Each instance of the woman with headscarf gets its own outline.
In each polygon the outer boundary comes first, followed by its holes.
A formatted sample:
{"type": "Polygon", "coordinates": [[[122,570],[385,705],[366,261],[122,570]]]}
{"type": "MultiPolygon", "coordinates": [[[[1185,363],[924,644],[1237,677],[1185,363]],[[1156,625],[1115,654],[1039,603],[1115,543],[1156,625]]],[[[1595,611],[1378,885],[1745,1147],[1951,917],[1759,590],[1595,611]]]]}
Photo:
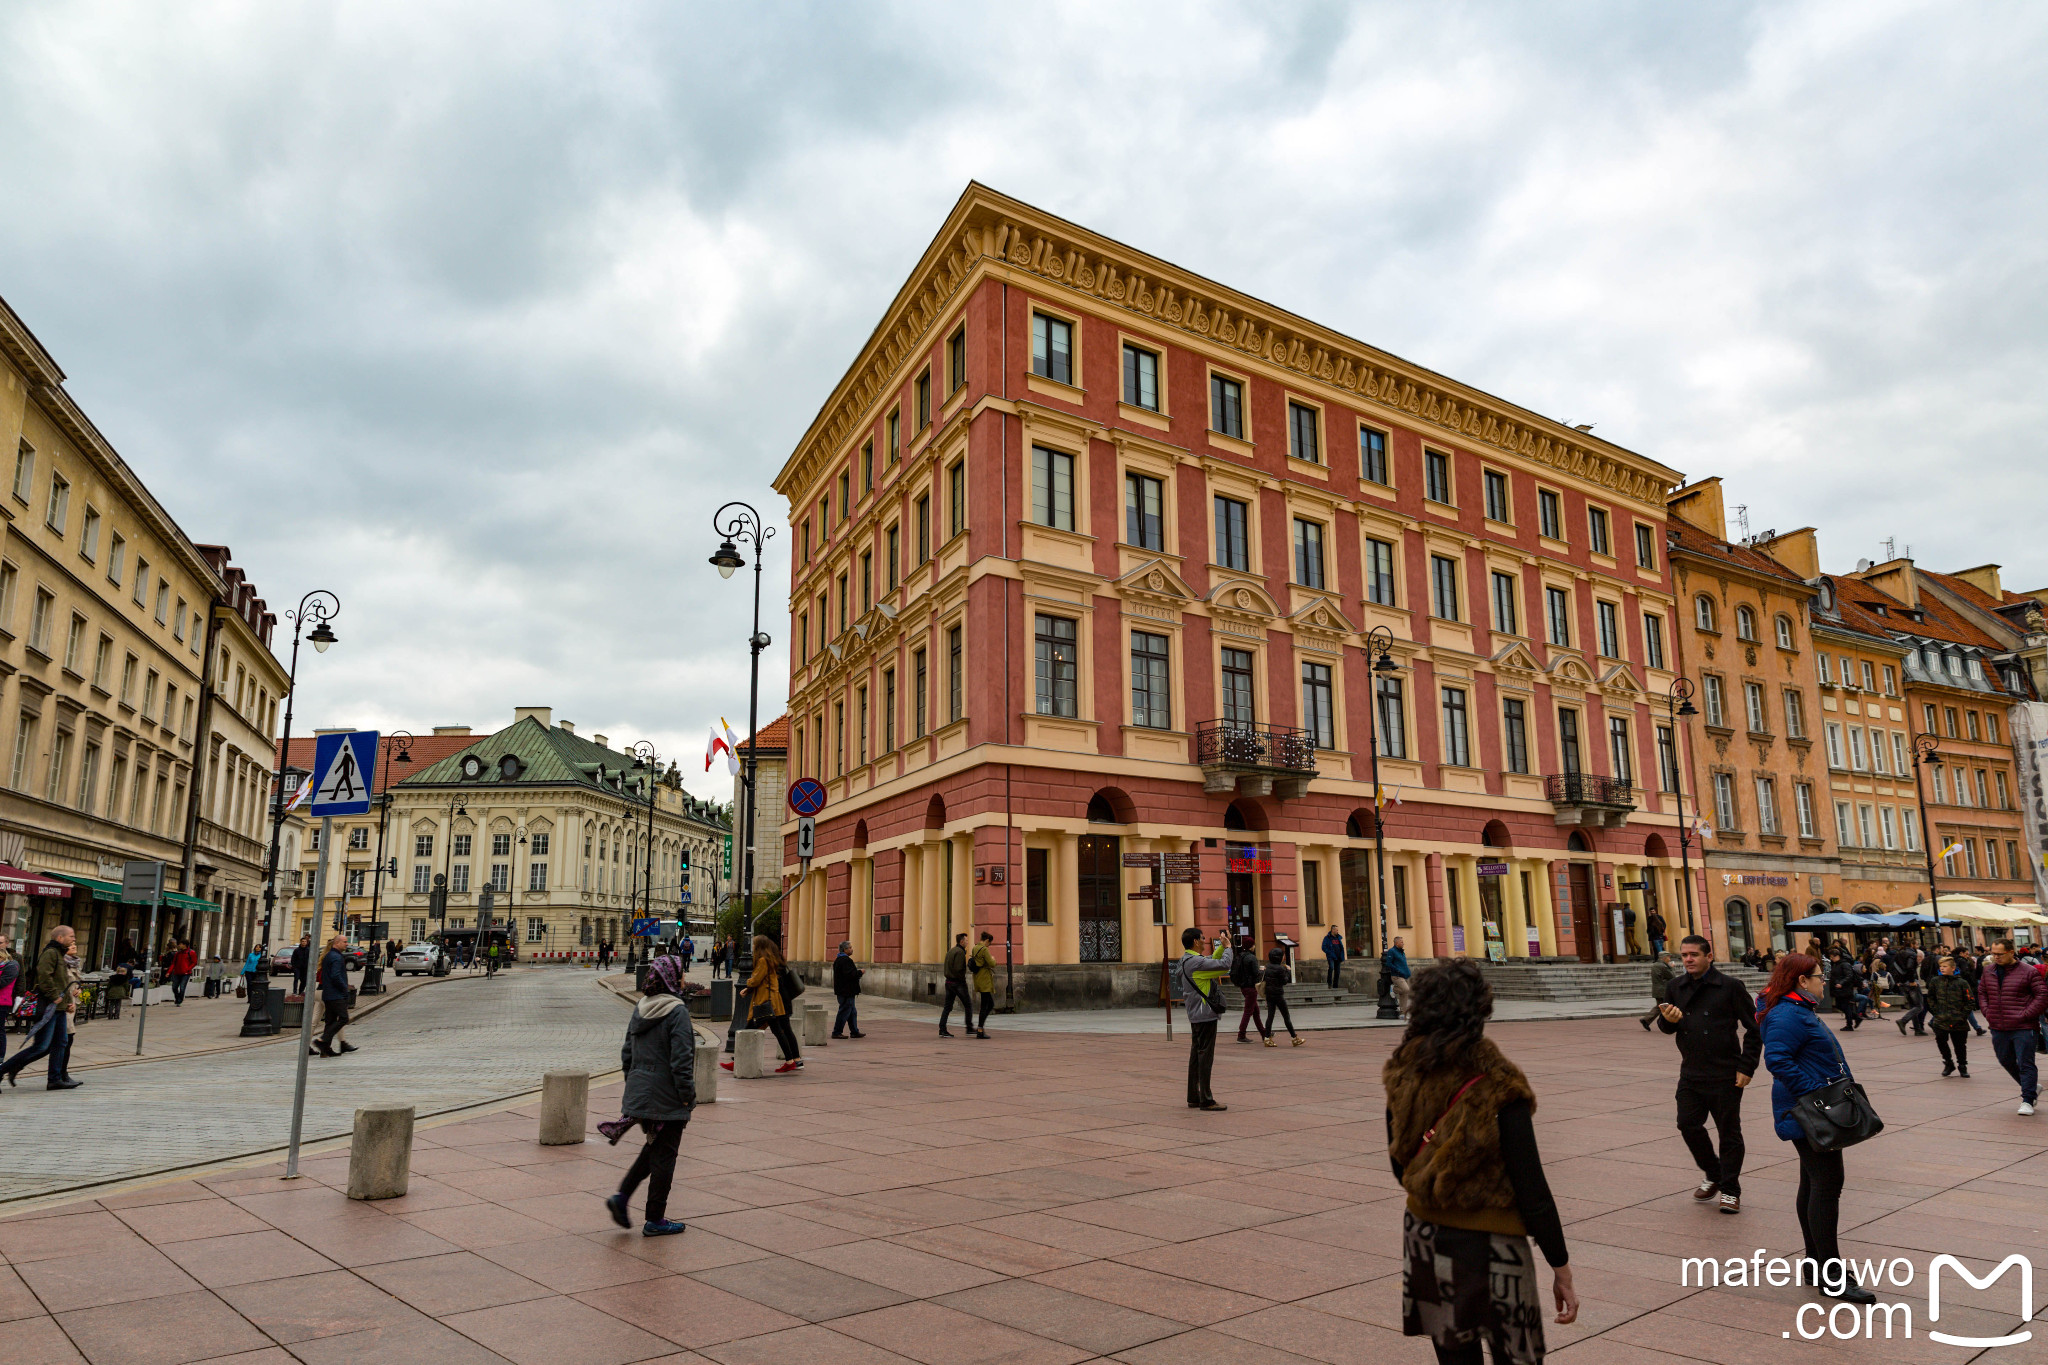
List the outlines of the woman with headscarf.
{"type": "Polygon", "coordinates": [[[694,1078],[696,1034],[680,992],[679,962],[664,956],[650,963],[646,990],[629,1021],[621,1055],[626,1080],[622,1099],[623,1123],[601,1129],[614,1143],[630,1125],[638,1124],[645,1137],[641,1152],[606,1205],[615,1224],[630,1228],[629,1201],[644,1180],[648,1186],[643,1237],[681,1234],[686,1224],[666,1219],[666,1210],[680,1141],[696,1101],[694,1078]]]}
{"type": "Polygon", "coordinates": [[[1557,1323],[1574,1322],[1579,1307],[1558,1212],[1543,1171],[1533,1132],[1535,1096],[1523,1072],[1482,1034],[1493,1005],[1492,989],[1475,963],[1461,958],[1419,973],[1413,978],[1407,1032],[1383,1069],[1390,1162],[1408,1195],[1404,1217],[1403,1331],[1406,1335],[1431,1337],[1440,1365],[1481,1365],[1483,1342],[1490,1343],[1494,1365],[1533,1365],[1544,1357],[1543,1308],[1530,1242],[1532,1237],[1552,1269],[1557,1323]]]}

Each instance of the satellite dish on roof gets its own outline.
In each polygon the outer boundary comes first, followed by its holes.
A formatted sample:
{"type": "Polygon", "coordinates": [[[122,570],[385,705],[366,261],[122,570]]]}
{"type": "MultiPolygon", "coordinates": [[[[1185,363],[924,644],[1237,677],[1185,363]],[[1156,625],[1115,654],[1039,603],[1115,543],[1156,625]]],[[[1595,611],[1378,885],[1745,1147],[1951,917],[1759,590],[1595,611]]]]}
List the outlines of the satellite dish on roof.
{"type": "Polygon", "coordinates": [[[1859,560],[1856,567],[1858,572],[1866,571],[1872,567],[1872,561],[1866,558],[1859,560]]]}

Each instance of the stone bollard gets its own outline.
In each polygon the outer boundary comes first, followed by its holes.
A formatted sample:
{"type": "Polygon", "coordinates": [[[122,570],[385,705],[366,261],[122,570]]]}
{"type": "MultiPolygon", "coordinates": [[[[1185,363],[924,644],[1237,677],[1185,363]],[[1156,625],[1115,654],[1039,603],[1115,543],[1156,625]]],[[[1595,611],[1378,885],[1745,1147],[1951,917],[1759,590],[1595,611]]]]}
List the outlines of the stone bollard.
{"type": "Polygon", "coordinates": [[[718,1064],[722,1057],[722,1046],[717,1042],[704,1039],[700,1036],[697,1042],[694,1058],[694,1074],[697,1104],[716,1103],[718,1081],[722,1071],[718,1064]]]}
{"type": "Polygon", "coordinates": [[[415,1112],[413,1106],[382,1102],[357,1109],[350,1151],[348,1198],[355,1200],[372,1200],[399,1197],[407,1194],[415,1112]]]}
{"type": "Polygon", "coordinates": [[[571,1145],[585,1142],[588,1122],[589,1073],[581,1071],[552,1071],[544,1073],[538,1142],[542,1145],[571,1145]]]}
{"type": "Polygon", "coordinates": [[[735,1033],[735,1078],[740,1079],[760,1078],[770,1073],[777,1063],[776,1043],[772,1034],[765,1030],[743,1029],[735,1033]]]}
{"type": "Polygon", "coordinates": [[[823,1047],[828,1045],[829,1022],[827,1005],[821,1001],[807,1001],[802,1003],[802,1030],[799,1041],[806,1047],[823,1047]]]}

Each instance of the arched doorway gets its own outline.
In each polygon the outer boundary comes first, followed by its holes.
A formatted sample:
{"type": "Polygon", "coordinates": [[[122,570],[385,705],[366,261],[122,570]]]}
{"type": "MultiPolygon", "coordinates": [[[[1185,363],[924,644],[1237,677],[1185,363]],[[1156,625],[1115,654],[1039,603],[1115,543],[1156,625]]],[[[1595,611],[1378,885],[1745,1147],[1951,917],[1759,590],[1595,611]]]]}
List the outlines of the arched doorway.
{"type": "Polygon", "coordinates": [[[1376,896],[1375,848],[1372,842],[1377,831],[1376,813],[1361,807],[1346,818],[1345,839],[1355,842],[1339,851],[1340,890],[1343,902],[1347,952],[1353,955],[1377,956],[1382,950],[1376,896]]]}
{"type": "Polygon", "coordinates": [[[1753,940],[1750,923],[1750,906],[1742,897],[1732,897],[1725,902],[1723,918],[1726,936],[1723,952],[1725,960],[1734,961],[1750,950],[1753,940]]]}
{"type": "Polygon", "coordinates": [[[1512,875],[1512,864],[1508,861],[1511,837],[1508,827],[1501,820],[1490,820],[1482,828],[1480,840],[1483,847],[1501,852],[1481,857],[1476,866],[1480,919],[1480,951],[1492,961],[1505,961],[1509,955],[1521,955],[1527,953],[1526,940],[1520,945],[1510,942],[1504,885],[1512,875]]]}

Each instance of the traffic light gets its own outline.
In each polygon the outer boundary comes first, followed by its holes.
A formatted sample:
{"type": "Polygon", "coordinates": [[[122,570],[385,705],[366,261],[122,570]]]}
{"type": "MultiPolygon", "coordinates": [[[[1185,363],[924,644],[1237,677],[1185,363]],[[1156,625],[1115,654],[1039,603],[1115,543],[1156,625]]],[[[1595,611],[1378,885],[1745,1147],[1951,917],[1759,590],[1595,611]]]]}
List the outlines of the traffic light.
{"type": "Polygon", "coordinates": [[[394,855],[388,860],[384,870],[386,876],[393,878],[398,877],[398,858],[394,855]]]}
{"type": "Polygon", "coordinates": [[[686,873],[690,871],[691,867],[691,853],[688,846],[684,846],[681,852],[681,870],[686,873]]]}

